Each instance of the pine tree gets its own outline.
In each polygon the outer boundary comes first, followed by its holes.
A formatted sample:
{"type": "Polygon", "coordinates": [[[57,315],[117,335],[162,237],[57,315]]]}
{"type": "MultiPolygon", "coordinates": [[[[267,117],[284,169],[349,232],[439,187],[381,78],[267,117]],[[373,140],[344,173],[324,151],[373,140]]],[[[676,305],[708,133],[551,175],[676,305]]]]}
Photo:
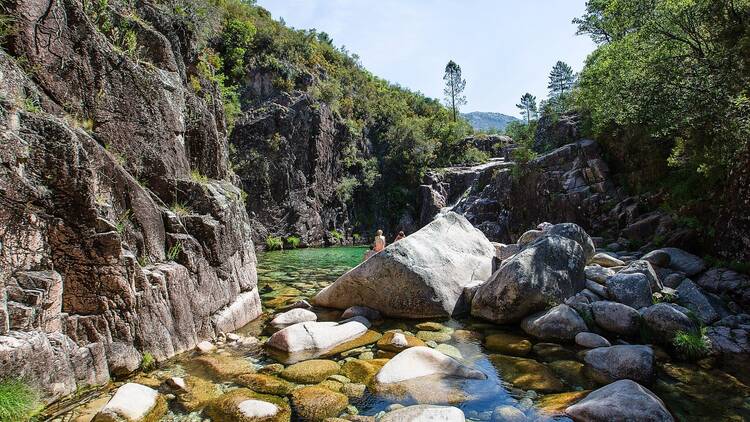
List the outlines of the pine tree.
{"type": "Polygon", "coordinates": [[[550,91],[550,98],[558,98],[563,96],[566,92],[571,90],[575,82],[576,78],[571,67],[567,64],[561,61],[558,61],[550,72],[548,88],[550,91]]]}
{"type": "Polygon", "coordinates": [[[529,126],[531,118],[536,118],[538,109],[537,111],[536,97],[529,93],[525,93],[521,98],[520,103],[516,105],[521,111],[523,117],[524,115],[529,126]]]}
{"type": "Polygon", "coordinates": [[[443,79],[447,82],[444,90],[446,105],[451,108],[454,122],[457,120],[459,106],[466,104],[466,97],[462,94],[466,85],[466,81],[462,77],[461,67],[452,60],[445,66],[445,74],[443,79]]]}

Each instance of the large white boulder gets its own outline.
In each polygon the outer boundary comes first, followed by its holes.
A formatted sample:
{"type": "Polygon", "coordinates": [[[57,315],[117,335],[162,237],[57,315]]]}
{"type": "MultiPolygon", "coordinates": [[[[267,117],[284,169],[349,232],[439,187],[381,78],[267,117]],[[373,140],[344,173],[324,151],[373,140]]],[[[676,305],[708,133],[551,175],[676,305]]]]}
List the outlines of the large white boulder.
{"type": "Polygon", "coordinates": [[[93,419],[94,422],[139,421],[145,420],[147,417],[157,421],[160,415],[155,414],[166,411],[166,404],[160,407],[159,398],[159,394],[156,390],[140,384],[134,383],[127,383],[118,388],[115,394],[93,419]]]}
{"type": "Polygon", "coordinates": [[[303,322],[285,328],[275,333],[268,339],[267,346],[289,353],[310,352],[312,357],[315,353],[323,353],[343,343],[355,339],[365,333],[370,326],[369,321],[361,317],[355,317],[340,323],[334,322],[303,322]]]}
{"type": "Polygon", "coordinates": [[[317,320],[317,315],[313,312],[306,309],[299,308],[295,308],[277,315],[273,319],[270,324],[275,327],[284,327],[302,322],[315,321],[317,320]]]}
{"type": "Polygon", "coordinates": [[[471,368],[440,352],[424,346],[417,346],[402,351],[386,363],[375,376],[375,382],[381,384],[390,384],[426,376],[436,375],[456,378],[479,379],[485,379],[486,375],[480,371],[471,368]]]}
{"type": "Polygon", "coordinates": [[[415,233],[391,245],[343,275],[334,283],[324,289],[313,298],[313,303],[320,306],[344,309],[357,305],[370,307],[389,317],[416,318],[446,317],[465,311],[466,300],[461,300],[463,287],[477,281],[485,281],[491,276],[495,248],[480,231],[475,229],[463,216],[450,212],[433,221],[415,233]]]}
{"type": "Polygon", "coordinates": [[[554,235],[544,235],[529,245],[523,250],[504,262],[487,282],[478,287],[471,304],[471,314],[501,324],[516,323],[529,314],[545,309],[551,303],[560,303],[585,288],[585,277],[584,273],[585,261],[584,250],[578,242],[565,237],[554,235]]]}
{"type": "Polygon", "coordinates": [[[384,415],[379,421],[384,422],[465,422],[465,417],[463,412],[458,408],[450,406],[422,405],[413,405],[392,411],[384,415]]]}

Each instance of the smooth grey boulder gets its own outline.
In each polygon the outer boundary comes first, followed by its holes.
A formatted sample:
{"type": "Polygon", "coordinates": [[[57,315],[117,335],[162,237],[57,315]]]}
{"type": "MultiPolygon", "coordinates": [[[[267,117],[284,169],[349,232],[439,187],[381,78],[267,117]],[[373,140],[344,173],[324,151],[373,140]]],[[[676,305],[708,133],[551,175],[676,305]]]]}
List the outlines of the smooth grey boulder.
{"type": "Polygon", "coordinates": [[[650,263],[644,260],[637,260],[630,263],[624,268],[619,271],[618,274],[635,274],[640,273],[647,277],[648,280],[651,287],[652,292],[657,292],[661,290],[663,286],[656,272],[650,263]]]}
{"type": "Polygon", "coordinates": [[[455,407],[451,406],[423,405],[413,405],[394,410],[385,414],[380,420],[380,422],[426,421],[441,422],[465,422],[465,417],[463,411],[455,407]]]}
{"type": "Polygon", "coordinates": [[[387,384],[396,383],[427,376],[436,376],[471,379],[486,379],[486,375],[482,372],[469,367],[460,363],[456,360],[440,352],[424,346],[415,346],[400,352],[386,363],[375,376],[374,381],[379,384],[387,384]]]}
{"type": "Polygon", "coordinates": [[[572,307],[563,304],[522,319],[521,328],[528,334],[543,340],[562,341],[573,341],[577,334],[587,330],[586,323],[572,307]]]}
{"type": "Polygon", "coordinates": [[[516,243],[521,249],[532,243],[543,235],[545,233],[541,230],[528,230],[521,235],[516,243]]]}
{"type": "Polygon", "coordinates": [[[586,351],[584,359],[588,373],[594,380],[602,384],[607,384],[620,379],[630,379],[641,383],[648,384],[652,381],[654,374],[654,355],[653,350],[650,346],[638,345],[618,345],[607,347],[601,347],[586,351]]]}
{"type": "Polygon", "coordinates": [[[624,274],[622,272],[613,276],[608,279],[606,285],[609,296],[612,300],[632,307],[638,309],[652,305],[652,291],[649,281],[646,276],[640,273],[624,274]]]}
{"type": "Polygon", "coordinates": [[[608,298],[609,296],[606,286],[603,285],[589,279],[587,279],[585,284],[587,289],[593,293],[603,298],[608,298]]]}
{"type": "Polygon", "coordinates": [[[609,268],[610,267],[615,267],[624,266],[625,262],[615,257],[610,254],[601,252],[602,253],[596,253],[591,260],[592,264],[597,264],[603,267],[609,268]]]}
{"type": "Polygon", "coordinates": [[[709,299],[694,282],[689,279],[685,279],[677,288],[678,300],[677,302],[681,305],[692,311],[695,315],[703,324],[708,325],[720,319],[720,315],[714,307],[709,299]]]}
{"type": "Polygon", "coordinates": [[[681,331],[688,332],[697,332],[698,328],[697,324],[692,320],[688,316],[685,309],[676,305],[667,303],[658,303],[647,308],[641,312],[643,322],[651,334],[654,341],[664,344],[671,345],[673,339],[676,333],[681,331]]]}
{"type": "Polygon", "coordinates": [[[588,348],[594,348],[607,347],[611,346],[610,342],[605,338],[597,334],[589,332],[579,332],[575,337],[575,343],[580,346],[588,348]]]}
{"type": "Polygon", "coordinates": [[[683,272],[689,277],[693,276],[700,273],[706,269],[705,261],[697,256],[678,248],[673,248],[662,248],[661,250],[668,254],[670,257],[669,267],[677,271],[683,272]]]}
{"type": "Polygon", "coordinates": [[[276,315],[270,323],[273,327],[283,327],[303,322],[313,321],[317,321],[317,315],[311,311],[301,308],[296,308],[276,315]]]}
{"type": "Polygon", "coordinates": [[[582,227],[574,223],[559,223],[561,224],[556,224],[544,232],[547,235],[557,235],[576,241],[583,249],[586,262],[590,262],[593,258],[596,252],[596,248],[592,239],[585,231],[582,227]]]}
{"type": "Polygon", "coordinates": [[[398,242],[394,243],[343,275],[335,282],[318,293],[312,300],[314,305],[342,309],[354,306],[367,306],[391,317],[414,318],[427,318],[446,317],[465,311],[460,305],[464,286],[474,282],[487,280],[491,276],[495,249],[483,234],[472,226],[463,216],[450,212],[437,218],[423,228],[398,242]]]}
{"type": "Polygon", "coordinates": [[[590,265],[585,267],[585,272],[586,278],[594,281],[600,284],[604,285],[607,279],[612,276],[616,274],[614,270],[597,265],[590,265]]]}
{"type": "Polygon", "coordinates": [[[600,327],[606,331],[625,336],[633,336],[639,333],[640,315],[637,310],[629,306],[620,303],[608,301],[599,301],[591,304],[591,312],[595,323],[600,327]]]}
{"type": "Polygon", "coordinates": [[[471,314],[500,324],[517,322],[527,315],[544,309],[552,302],[560,303],[583,289],[585,284],[584,269],[585,261],[582,247],[574,241],[560,236],[545,235],[502,264],[489,280],[478,288],[471,303],[471,314]]]}
{"type": "Polygon", "coordinates": [[[648,422],[673,422],[674,419],[665,407],[663,402],[650,390],[631,380],[621,380],[596,390],[591,393],[585,398],[576,404],[566,408],[565,413],[577,422],[629,421],[648,422]]]}

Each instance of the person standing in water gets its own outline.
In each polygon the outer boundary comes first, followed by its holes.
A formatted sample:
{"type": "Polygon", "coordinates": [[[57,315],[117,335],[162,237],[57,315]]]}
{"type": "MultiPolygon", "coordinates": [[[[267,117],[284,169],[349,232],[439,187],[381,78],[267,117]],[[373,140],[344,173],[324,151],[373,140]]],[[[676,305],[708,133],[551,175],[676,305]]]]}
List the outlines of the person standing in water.
{"type": "Polygon", "coordinates": [[[374,242],[373,252],[377,253],[381,251],[385,248],[386,244],[386,240],[384,236],[383,235],[383,231],[379,229],[380,230],[377,230],[374,242]]]}

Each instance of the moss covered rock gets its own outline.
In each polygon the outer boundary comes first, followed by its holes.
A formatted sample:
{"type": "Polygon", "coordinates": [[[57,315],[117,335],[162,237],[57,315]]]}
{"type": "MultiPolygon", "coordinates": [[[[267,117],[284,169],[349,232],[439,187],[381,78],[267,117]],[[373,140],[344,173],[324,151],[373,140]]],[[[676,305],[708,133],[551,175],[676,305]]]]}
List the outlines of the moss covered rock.
{"type": "Polygon", "coordinates": [[[563,414],[565,409],[581,400],[588,395],[590,391],[573,391],[575,392],[570,392],[546,395],[542,397],[536,402],[536,406],[540,411],[552,416],[560,415],[563,414]]]}
{"type": "Polygon", "coordinates": [[[209,375],[223,381],[233,380],[236,376],[243,374],[255,372],[254,368],[250,362],[241,357],[217,355],[207,355],[195,359],[194,363],[209,375]]]}
{"type": "Polygon", "coordinates": [[[335,417],[342,413],[348,404],[348,399],[346,395],[324,388],[316,386],[310,386],[295,390],[292,394],[292,403],[296,412],[302,420],[311,421],[322,421],[330,417],[335,417]]]}
{"type": "Polygon", "coordinates": [[[337,355],[347,351],[378,342],[383,336],[383,335],[376,331],[369,330],[361,336],[355,339],[340,345],[322,355],[324,357],[328,357],[337,355]]]}
{"type": "Polygon", "coordinates": [[[269,394],[281,396],[284,396],[288,394],[294,389],[294,385],[291,383],[275,376],[264,374],[243,374],[238,376],[236,382],[258,393],[269,394]]]}
{"type": "Polygon", "coordinates": [[[290,366],[281,372],[280,376],[285,379],[293,382],[307,384],[315,384],[321,382],[331,375],[337,374],[340,370],[340,366],[337,362],[330,360],[314,359],[297,363],[290,366]]]}
{"type": "Polygon", "coordinates": [[[388,359],[374,359],[370,360],[352,360],[344,364],[341,369],[341,373],[355,383],[369,384],[377,373],[388,361],[388,359]]]}
{"type": "Polygon", "coordinates": [[[290,421],[291,415],[291,410],[286,400],[270,395],[265,395],[256,393],[248,389],[240,388],[226,393],[211,402],[206,409],[206,415],[215,421],[238,422],[286,422],[290,421]]]}
{"type": "Polygon", "coordinates": [[[377,343],[378,349],[390,352],[399,352],[407,348],[419,346],[425,346],[425,342],[418,338],[410,335],[393,332],[386,332],[377,343]],[[398,339],[394,342],[394,335],[398,339]]]}
{"type": "Polygon", "coordinates": [[[185,377],[185,381],[187,388],[187,392],[178,395],[178,402],[189,412],[193,412],[206,406],[207,404],[221,395],[221,393],[216,384],[202,378],[191,376],[185,377]]]}
{"type": "Polygon", "coordinates": [[[522,357],[528,355],[532,349],[532,343],[527,339],[519,335],[504,333],[489,334],[485,339],[485,347],[489,350],[497,352],[506,355],[522,357]]]}
{"type": "Polygon", "coordinates": [[[493,365],[498,369],[503,380],[507,381],[519,388],[526,390],[533,390],[543,393],[555,393],[565,391],[565,387],[560,379],[546,366],[532,359],[528,359],[501,355],[490,355],[489,358],[493,365]]]}

